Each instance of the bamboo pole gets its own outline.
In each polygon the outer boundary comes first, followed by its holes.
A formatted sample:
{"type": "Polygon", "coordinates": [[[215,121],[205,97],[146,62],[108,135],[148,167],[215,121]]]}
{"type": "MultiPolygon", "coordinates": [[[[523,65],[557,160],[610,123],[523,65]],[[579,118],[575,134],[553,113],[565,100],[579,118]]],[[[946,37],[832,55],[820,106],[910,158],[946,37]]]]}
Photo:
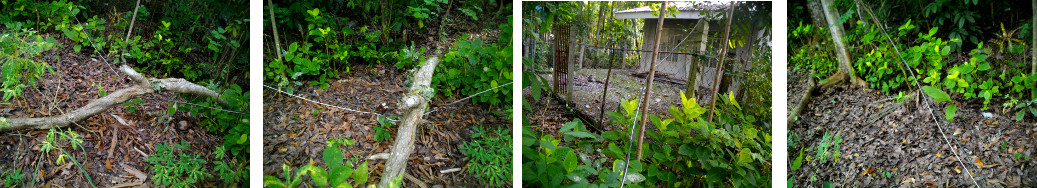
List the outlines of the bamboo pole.
{"type": "Polygon", "coordinates": [[[655,41],[649,69],[649,74],[645,91],[644,98],[642,98],[642,108],[640,126],[638,130],[637,155],[638,160],[642,160],[642,153],[645,129],[647,122],[647,110],[650,105],[653,83],[658,53],[662,32],[666,10],[666,1],[661,2],[660,13],[658,17],[657,28],[655,35],[655,41]]]}
{"type": "Polygon", "coordinates": [[[716,98],[718,97],[718,87],[723,74],[723,67],[726,56],[728,50],[728,46],[730,34],[731,21],[733,16],[734,2],[732,2],[728,7],[727,21],[726,25],[724,41],[725,41],[721,49],[720,58],[716,71],[716,77],[714,81],[713,93],[711,97],[711,101],[709,114],[707,123],[708,122],[712,123],[712,119],[714,115],[716,98]]]}

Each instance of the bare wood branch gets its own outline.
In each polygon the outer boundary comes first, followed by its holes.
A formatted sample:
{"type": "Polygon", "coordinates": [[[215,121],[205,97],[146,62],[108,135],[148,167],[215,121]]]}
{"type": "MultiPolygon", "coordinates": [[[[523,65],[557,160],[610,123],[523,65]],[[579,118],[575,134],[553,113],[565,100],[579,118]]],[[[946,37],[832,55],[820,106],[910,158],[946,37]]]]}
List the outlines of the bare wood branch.
{"type": "Polygon", "coordinates": [[[100,98],[92,100],[83,107],[64,114],[52,116],[35,118],[20,118],[0,119],[0,132],[3,132],[26,129],[48,129],[68,126],[70,123],[82,121],[87,118],[105,111],[110,108],[116,106],[140,95],[158,92],[165,90],[181,93],[191,94],[215,98],[221,103],[226,103],[224,99],[219,98],[219,94],[202,86],[177,78],[173,78],[157,79],[149,81],[130,67],[124,64],[120,68],[136,85],[118,90],[100,98]]]}
{"type": "Polygon", "coordinates": [[[403,118],[398,130],[384,169],[378,187],[382,188],[387,187],[392,180],[404,174],[406,170],[407,159],[414,149],[415,131],[418,124],[422,121],[422,117],[426,109],[428,99],[423,96],[432,91],[430,87],[430,82],[436,66],[439,62],[439,58],[434,56],[428,59],[414,75],[412,84],[407,95],[403,97],[398,105],[400,109],[404,110],[403,118]]]}

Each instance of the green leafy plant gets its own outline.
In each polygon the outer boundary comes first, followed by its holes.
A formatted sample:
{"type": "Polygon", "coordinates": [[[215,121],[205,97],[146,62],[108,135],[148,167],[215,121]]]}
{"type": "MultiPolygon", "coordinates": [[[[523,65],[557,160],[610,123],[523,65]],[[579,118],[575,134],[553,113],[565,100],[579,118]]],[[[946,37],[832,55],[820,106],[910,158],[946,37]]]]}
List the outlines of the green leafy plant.
{"type": "Polygon", "coordinates": [[[795,171],[801,167],[803,158],[803,148],[801,148],[798,156],[791,164],[792,165],[790,169],[791,171],[795,171]]]}
{"type": "Polygon", "coordinates": [[[1,183],[6,187],[15,187],[23,183],[24,174],[22,173],[20,169],[12,169],[0,168],[0,183],[1,183]]]}
{"type": "Polygon", "coordinates": [[[1019,102],[1014,108],[1017,111],[1014,119],[1017,121],[1022,121],[1027,115],[1027,113],[1032,114],[1029,116],[1033,117],[1037,117],[1037,98],[1036,98],[1032,100],[1019,102]]]}
{"type": "Polygon", "coordinates": [[[144,100],[140,98],[135,98],[120,105],[126,107],[125,110],[129,113],[135,113],[139,110],[138,107],[139,105],[144,103],[144,100]]]}
{"type": "Polygon", "coordinates": [[[227,185],[235,185],[240,182],[246,182],[249,178],[249,174],[248,172],[250,167],[246,163],[231,159],[230,157],[227,157],[226,152],[225,146],[220,145],[213,151],[213,155],[218,159],[212,162],[215,166],[214,169],[219,176],[219,179],[223,180],[227,185]],[[222,161],[224,160],[229,160],[229,162],[222,161]]]}
{"type": "Polygon", "coordinates": [[[0,33],[0,64],[2,64],[0,71],[2,86],[0,90],[4,93],[3,98],[5,102],[21,96],[23,87],[35,87],[38,80],[46,73],[53,73],[53,71],[47,63],[36,61],[35,58],[43,52],[54,48],[56,44],[56,40],[52,37],[44,37],[37,35],[35,31],[13,32],[5,31],[0,33]]]}
{"type": "Polygon", "coordinates": [[[393,117],[383,117],[379,116],[378,119],[379,126],[377,126],[373,127],[376,133],[374,137],[376,140],[381,141],[388,141],[391,136],[389,131],[387,130],[394,125],[393,121],[396,119],[393,117]]]}
{"type": "MultiPolygon", "coordinates": [[[[283,164],[284,180],[274,176],[265,176],[263,185],[266,187],[281,188],[291,188],[300,185],[302,182],[301,176],[309,174],[314,185],[321,187],[354,187],[354,185],[361,187],[368,182],[368,163],[364,162],[357,166],[350,164],[347,165],[342,163],[344,158],[339,147],[340,146],[349,146],[353,144],[353,140],[346,139],[327,140],[328,145],[323,152],[322,158],[328,167],[326,168],[320,167],[312,163],[302,167],[293,175],[289,166],[283,164]],[[353,185],[348,181],[351,177],[353,180],[353,185]]],[[[402,175],[393,179],[389,187],[399,187],[402,182],[402,175]]]]}
{"type": "Polygon", "coordinates": [[[464,142],[458,149],[466,156],[471,159],[467,165],[469,173],[481,178],[489,185],[498,186],[504,185],[504,182],[510,182],[512,169],[511,162],[511,144],[510,129],[504,128],[498,129],[491,134],[480,126],[473,127],[474,133],[471,135],[472,141],[464,142]]]}
{"type": "MultiPolygon", "coordinates": [[[[442,61],[438,66],[431,82],[433,89],[444,96],[449,97],[456,95],[468,96],[512,81],[511,62],[512,51],[510,45],[492,44],[487,46],[480,40],[460,40],[443,56],[442,61]]],[[[512,92],[507,89],[495,89],[472,99],[476,103],[488,103],[493,105],[510,103],[512,92]]]]}
{"type": "Polygon", "coordinates": [[[830,158],[837,164],[841,151],[840,150],[840,143],[843,142],[842,138],[840,137],[840,133],[831,134],[831,133],[826,131],[822,138],[822,141],[818,145],[816,152],[816,159],[820,160],[821,164],[825,162],[830,158]]]}
{"type": "Polygon", "coordinates": [[[155,152],[144,161],[149,163],[154,175],[153,178],[156,184],[171,187],[189,187],[192,185],[212,176],[203,166],[206,162],[199,153],[184,152],[191,146],[187,141],[182,141],[173,145],[168,145],[161,143],[155,146],[155,152]]]}
{"type": "Polygon", "coordinates": [[[922,90],[937,103],[946,101],[950,101],[953,103],[947,105],[944,110],[946,119],[948,122],[953,120],[955,116],[957,109],[957,105],[951,100],[949,95],[941,90],[937,88],[930,86],[922,86],[922,90]]]}

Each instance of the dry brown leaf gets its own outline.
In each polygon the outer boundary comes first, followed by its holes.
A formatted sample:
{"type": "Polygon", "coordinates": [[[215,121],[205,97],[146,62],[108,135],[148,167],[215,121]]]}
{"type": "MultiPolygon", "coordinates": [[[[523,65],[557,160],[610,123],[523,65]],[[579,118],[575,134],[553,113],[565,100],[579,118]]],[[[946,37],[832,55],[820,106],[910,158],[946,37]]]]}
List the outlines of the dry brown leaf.
{"type": "Polygon", "coordinates": [[[960,166],[955,166],[954,169],[956,172],[960,174],[962,170],[961,170],[960,166]]]}
{"type": "Polygon", "coordinates": [[[976,158],[975,163],[976,161],[976,165],[977,163],[979,167],[984,168],[984,165],[980,159],[981,158],[976,158]]]}
{"type": "Polygon", "coordinates": [[[872,173],[878,169],[872,168],[867,168],[862,174],[861,172],[861,176],[864,176],[872,173]]]}
{"type": "Polygon", "coordinates": [[[900,182],[901,184],[908,183],[914,183],[916,181],[915,178],[910,178],[906,179],[900,182]]]}

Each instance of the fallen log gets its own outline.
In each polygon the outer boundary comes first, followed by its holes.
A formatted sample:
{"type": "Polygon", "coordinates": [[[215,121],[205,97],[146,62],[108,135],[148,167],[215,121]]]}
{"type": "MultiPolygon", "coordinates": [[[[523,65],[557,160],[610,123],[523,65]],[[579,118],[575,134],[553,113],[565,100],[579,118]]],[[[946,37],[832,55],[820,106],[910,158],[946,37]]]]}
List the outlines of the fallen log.
{"type": "Polygon", "coordinates": [[[438,57],[433,56],[427,60],[413,76],[412,81],[407,94],[399,101],[398,106],[404,113],[398,130],[379,183],[378,187],[383,188],[388,187],[389,183],[395,178],[401,176],[406,171],[407,159],[412,152],[414,147],[415,133],[416,128],[419,123],[423,122],[422,117],[426,110],[427,104],[434,94],[433,90],[430,87],[432,76],[439,61],[438,57]]]}
{"type": "Polygon", "coordinates": [[[12,118],[0,117],[0,132],[5,132],[26,129],[47,129],[65,127],[75,122],[78,122],[105,111],[110,108],[116,106],[140,95],[166,91],[196,95],[214,98],[221,103],[226,103],[224,99],[219,98],[219,94],[202,86],[187,81],[179,78],[149,79],[138,73],[127,65],[122,65],[119,69],[129,77],[136,84],[132,86],[118,90],[100,98],[91,101],[82,107],[65,114],[35,118],[12,118]]]}

